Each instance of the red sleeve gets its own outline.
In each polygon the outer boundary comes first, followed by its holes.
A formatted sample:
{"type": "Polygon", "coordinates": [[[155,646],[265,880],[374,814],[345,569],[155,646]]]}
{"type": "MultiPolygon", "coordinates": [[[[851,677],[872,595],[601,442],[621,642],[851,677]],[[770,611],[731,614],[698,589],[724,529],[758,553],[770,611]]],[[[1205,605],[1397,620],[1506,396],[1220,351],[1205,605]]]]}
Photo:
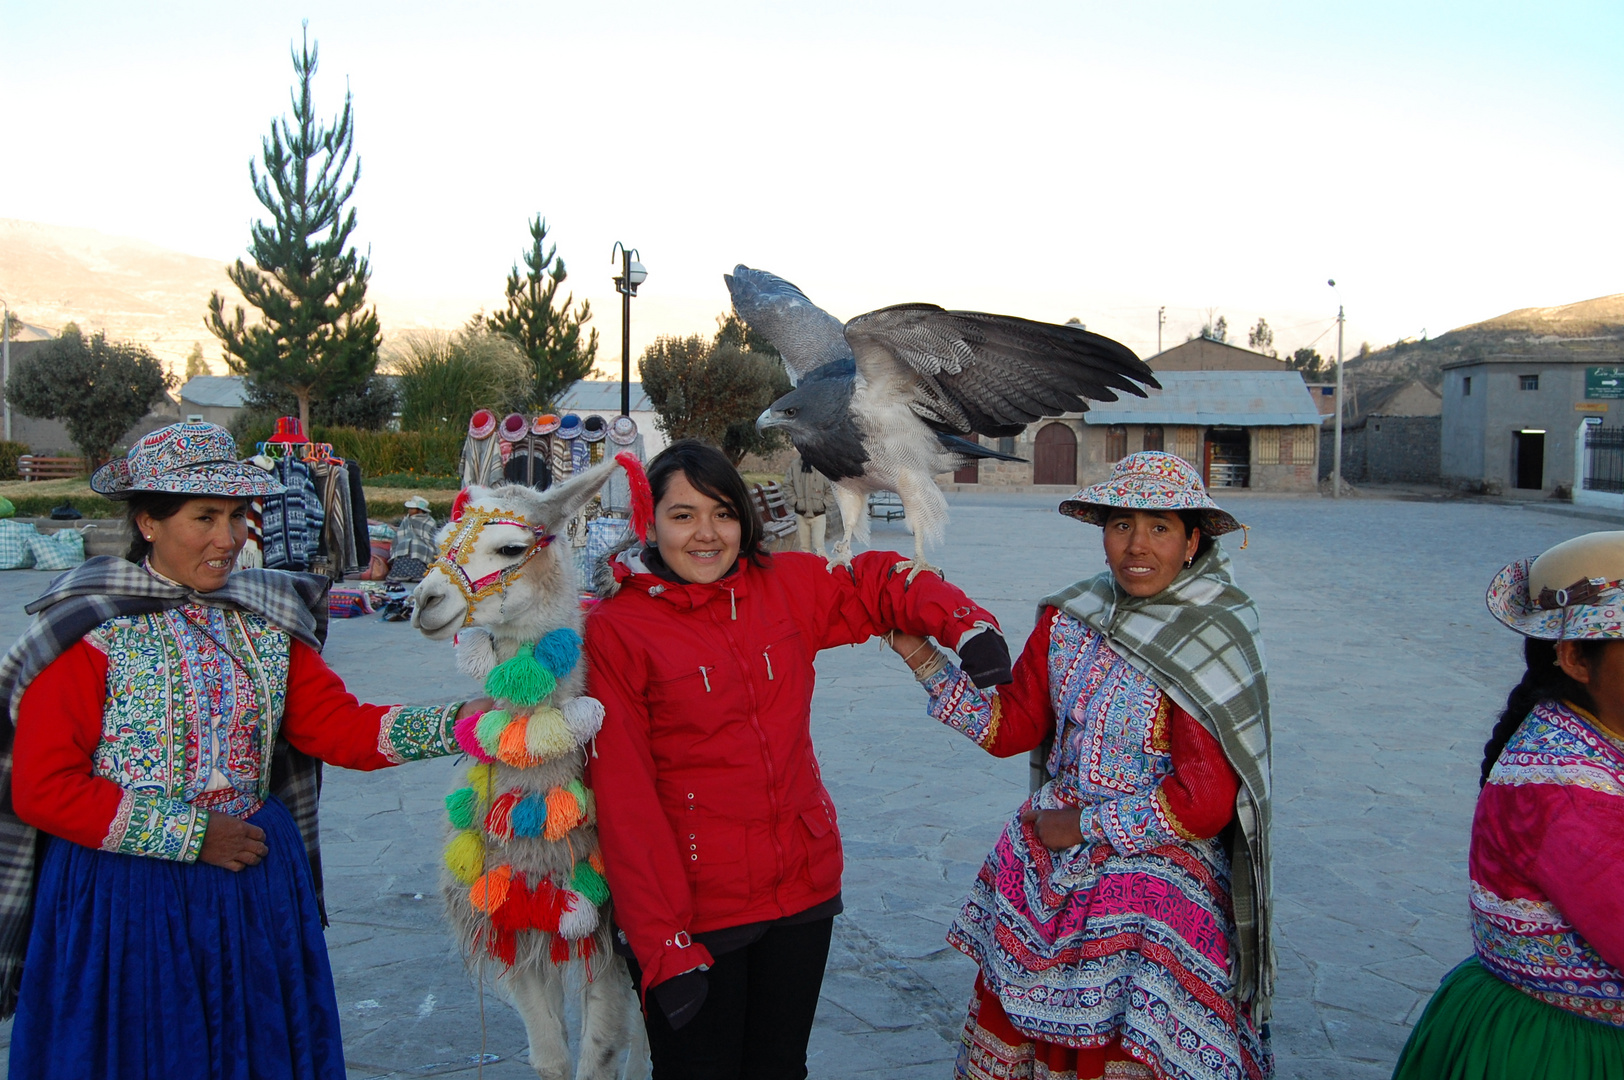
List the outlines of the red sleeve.
{"type": "Polygon", "coordinates": [[[1055,731],[1055,719],[1048,679],[1049,638],[1059,609],[1047,606],[1040,614],[1037,622],[1013,668],[1012,681],[988,693],[992,711],[991,724],[980,743],[988,752],[1000,757],[1008,757],[1031,751],[1041,745],[1055,731]]]}
{"type": "Polygon", "coordinates": [[[452,723],[461,703],[439,706],[383,706],[360,703],[314,649],[295,640],[291,645],[286,704],[281,731],[295,748],[332,765],[369,771],[412,760],[460,752],[452,735],[452,723]]]}
{"type": "Polygon", "coordinates": [[[1546,814],[1547,825],[1531,861],[1528,875],[1579,933],[1613,968],[1624,969],[1624,890],[1618,886],[1624,863],[1624,798],[1574,786],[1538,785],[1539,799],[1547,804],[1522,819],[1531,823],[1546,814]]]}
{"type": "Polygon", "coordinates": [[[797,574],[797,585],[811,595],[819,649],[858,643],[891,630],[931,636],[953,649],[978,623],[997,628],[997,618],[935,572],[922,572],[909,585],[906,572],[898,573],[893,569],[903,557],[894,552],[868,551],[855,556],[849,571],[839,568],[829,571],[821,558],[796,554],[775,557],[786,564],[778,570],[797,574]]]}
{"type": "Polygon", "coordinates": [[[28,686],[19,705],[12,761],[12,805],[18,817],[32,827],[93,849],[101,847],[120,805],[123,789],[110,780],[93,775],[91,757],[100,739],[108,662],[104,654],[81,639],[50,664],[28,686]]]}
{"type": "Polygon", "coordinates": [[[1176,829],[1188,839],[1207,839],[1217,836],[1233,817],[1239,781],[1219,742],[1187,712],[1169,702],[1170,739],[1173,770],[1161,783],[1159,794],[1166,812],[1176,829]]]}
{"type": "Polygon", "coordinates": [[[714,959],[701,943],[682,944],[694,915],[687,877],[669,821],[657,797],[643,669],[597,615],[588,620],[584,646],[588,657],[588,693],[602,703],[606,714],[597,738],[597,754],[588,758],[586,781],[595,794],[599,838],[618,925],[624,931],[641,968],[644,990],[714,959]],[[598,760],[615,763],[613,768],[597,769],[598,760]]]}

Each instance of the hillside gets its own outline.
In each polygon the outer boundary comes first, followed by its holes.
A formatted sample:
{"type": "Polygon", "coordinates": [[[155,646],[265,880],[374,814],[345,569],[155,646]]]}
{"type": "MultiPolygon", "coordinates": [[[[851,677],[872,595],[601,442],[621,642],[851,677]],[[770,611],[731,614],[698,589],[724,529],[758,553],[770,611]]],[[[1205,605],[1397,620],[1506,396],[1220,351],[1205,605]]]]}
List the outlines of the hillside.
{"type": "Polygon", "coordinates": [[[1596,356],[1597,361],[1624,359],[1624,294],[1616,294],[1561,306],[1518,309],[1484,321],[1461,327],[1426,341],[1397,343],[1348,361],[1348,374],[1364,386],[1417,378],[1436,388],[1441,382],[1441,366],[1455,361],[1498,353],[1550,356],[1596,356]]]}

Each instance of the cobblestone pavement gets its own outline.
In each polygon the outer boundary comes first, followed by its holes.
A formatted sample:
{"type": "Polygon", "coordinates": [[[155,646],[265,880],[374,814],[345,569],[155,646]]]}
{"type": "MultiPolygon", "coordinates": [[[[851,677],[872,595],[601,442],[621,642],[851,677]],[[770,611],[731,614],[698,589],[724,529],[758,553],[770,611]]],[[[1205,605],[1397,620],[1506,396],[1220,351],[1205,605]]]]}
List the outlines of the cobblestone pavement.
{"type": "MultiPolygon", "coordinates": [[[[1517,639],[1486,615],[1481,592],[1504,562],[1607,524],[1540,509],[1486,503],[1225,495],[1222,501],[1253,528],[1247,550],[1227,539],[1241,584],[1255,596],[1263,617],[1274,705],[1275,867],[1280,974],[1273,1029],[1279,1077],[1383,1078],[1440,976],[1468,953],[1465,861],[1480,749],[1502,697],[1521,671],[1517,639]]],[[[997,760],[922,715],[922,695],[896,657],[873,644],[823,654],[813,724],[826,780],[837,802],[846,846],[845,915],[839,918],[809,1063],[813,1077],[947,1077],[974,970],[942,937],[985,853],[1026,790],[1025,759],[997,760]]],[[[352,1078],[472,1075],[483,1052],[490,1078],[529,1077],[522,1026],[487,971],[480,994],[442,928],[438,891],[443,802],[459,767],[441,760],[368,775],[330,769],[323,804],[323,844],[333,925],[328,933],[352,1078]]],[[[1103,568],[1098,530],[1058,516],[1051,496],[956,494],[944,563],[950,576],[998,614],[1016,650],[1032,627],[1037,596],[1103,568]]],[[[402,625],[363,619],[335,622],[326,657],[363,700],[427,702],[465,695],[448,653],[402,625]]],[[[26,624],[20,606],[45,586],[45,573],[0,574],[0,638],[10,641],[26,624]]],[[[875,546],[908,547],[900,525],[875,525],[875,546]]]]}

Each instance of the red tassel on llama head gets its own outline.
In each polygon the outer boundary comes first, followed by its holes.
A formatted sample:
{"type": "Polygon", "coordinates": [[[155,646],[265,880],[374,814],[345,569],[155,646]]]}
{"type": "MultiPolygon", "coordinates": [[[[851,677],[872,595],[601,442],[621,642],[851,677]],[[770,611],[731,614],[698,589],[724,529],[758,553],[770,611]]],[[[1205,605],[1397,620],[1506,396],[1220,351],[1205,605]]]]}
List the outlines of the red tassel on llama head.
{"type": "Polygon", "coordinates": [[[468,488],[462,488],[453,501],[449,518],[450,522],[457,522],[461,520],[465,508],[470,499],[470,492],[468,488]]]}
{"type": "Polygon", "coordinates": [[[650,484],[642,463],[635,455],[628,451],[618,454],[615,459],[626,471],[631,503],[631,530],[638,539],[647,542],[649,529],[654,521],[654,504],[650,484]]]}

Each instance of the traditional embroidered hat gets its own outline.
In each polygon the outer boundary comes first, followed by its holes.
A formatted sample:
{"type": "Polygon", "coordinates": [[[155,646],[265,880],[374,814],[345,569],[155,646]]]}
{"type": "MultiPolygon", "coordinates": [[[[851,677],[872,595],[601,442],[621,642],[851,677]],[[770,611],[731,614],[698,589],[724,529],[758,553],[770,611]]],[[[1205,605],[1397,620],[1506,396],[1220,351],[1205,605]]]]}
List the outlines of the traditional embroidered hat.
{"type": "Polygon", "coordinates": [[[570,440],[579,438],[582,433],[582,419],[576,414],[570,413],[563,416],[556,434],[559,439],[570,440]]]}
{"type": "Polygon", "coordinates": [[[417,509],[426,512],[430,510],[430,505],[426,498],[419,496],[414,496],[405,500],[404,507],[410,509],[417,509]]]}
{"type": "Polygon", "coordinates": [[[241,498],[281,493],[285,488],[262,469],[236,460],[237,452],[233,439],[223,427],[208,423],[182,422],[153,431],[133,445],[126,456],[107,463],[94,473],[89,483],[94,491],[111,499],[122,500],[138,492],[149,492],[241,498]]]}
{"type": "Polygon", "coordinates": [[[298,417],[285,416],[277,419],[275,432],[265,441],[269,443],[291,443],[300,444],[308,441],[302,427],[302,423],[298,417]]]}
{"type": "Polygon", "coordinates": [[[478,439],[488,438],[494,431],[497,423],[495,416],[489,409],[478,409],[472,415],[469,426],[469,436],[478,439]]]}
{"type": "Polygon", "coordinates": [[[1491,582],[1486,595],[1487,608],[1501,623],[1528,637],[1547,640],[1624,638],[1624,531],[1605,531],[1586,534],[1555,546],[1536,558],[1515,561],[1502,569],[1491,582]]]}
{"type": "Polygon", "coordinates": [[[582,432],[580,437],[586,442],[597,442],[603,440],[607,432],[607,423],[601,415],[593,414],[585,418],[582,425],[582,432]]]}
{"type": "Polygon", "coordinates": [[[509,413],[502,421],[500,428],[500,435],[503,440],[512,443],[520,441],[528,434],[530,425],[528,420],[521,413],[509,413]]]}
{"type": "Polygon", "coordinates": [[[547,435],[557,430],[560,425],[560,418],[554,413],[545,413],[536,417],[532,423],[531,430],[533,435],[547,435]]]}
{"type": "Polygon", "coordinates": [[[1102,527],[1112,509],[1164,511],[1194,510],[1201,513],[1201,529],[1207,536],[1218,536],[1242,527],[1236,519],[1213,502],[1195,469],[1176,455],[1155,451],[1146,451],[1129,455],[1117,463],[1110,478],[1081,490],[1058,507],[1061,513],[1102,527]]]}
{"type": "Polygon", "coordinates": [[[626,446],[630,445],[637,439],[638,431],[636,422],[629,415],[616,415],[610,419],[608,429],[608,438],[617,445],[626,446]]]}

